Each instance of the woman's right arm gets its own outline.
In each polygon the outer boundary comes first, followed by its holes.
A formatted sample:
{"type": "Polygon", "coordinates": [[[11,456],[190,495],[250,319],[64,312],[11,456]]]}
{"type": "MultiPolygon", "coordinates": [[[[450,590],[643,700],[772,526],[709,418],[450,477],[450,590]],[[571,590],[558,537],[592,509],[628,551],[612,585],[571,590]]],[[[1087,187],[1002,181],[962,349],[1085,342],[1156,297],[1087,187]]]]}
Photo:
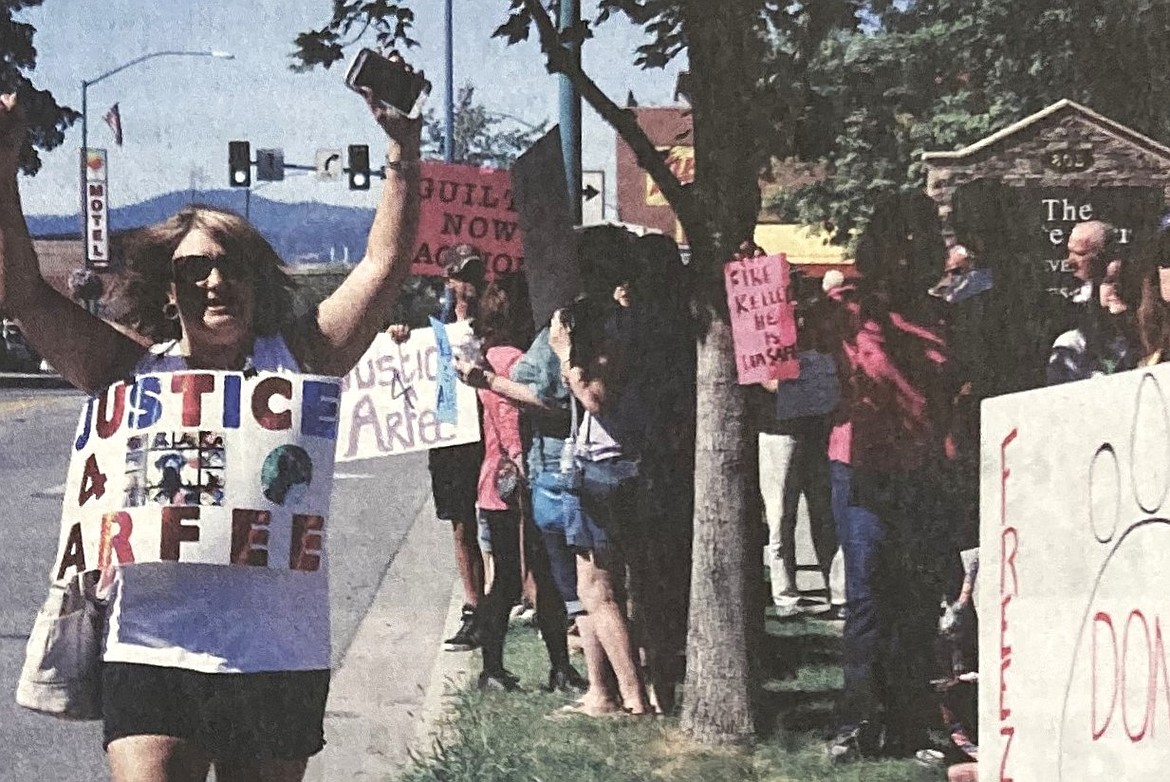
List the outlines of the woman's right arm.
{"type": "Polygon", "coordinates": [[[34,348],[71,384],[87,392],[94,392],[126,376],[147,350],[147,342],[118,330],[85,310],[54,289],[43,279],[23,214],[17,180],[20,151],[27,133],[22,115],[14,95],[2,95],[0,99],[0,311],[19,321],[22,330],[34,348]]]}

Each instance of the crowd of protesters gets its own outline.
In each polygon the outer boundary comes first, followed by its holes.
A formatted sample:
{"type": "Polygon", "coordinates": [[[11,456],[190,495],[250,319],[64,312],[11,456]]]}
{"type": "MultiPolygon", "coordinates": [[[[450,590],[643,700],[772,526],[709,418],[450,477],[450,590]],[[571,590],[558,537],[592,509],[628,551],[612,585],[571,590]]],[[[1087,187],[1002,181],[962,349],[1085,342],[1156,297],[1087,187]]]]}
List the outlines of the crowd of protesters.
{"type": "MultiPolygon", "coordinates": [[[[459,245],[444,252],[446,283],[442,312],[460,380],[478,390],[483,443],[433,450],[429,463],[438,518],[451,523],[465,598],[461,624],[444,648],[453,651],[482,649],[481,690],[507,692],[523,689],[520,680],[503,666],[508,617],[520,606],[525,579],[532,579],[535,617],[550,660],[546,689],[581,695],[556,715],[643,715],[671,709],[685,635],[686,598],[690,535],[693,436],[685,422],[694,418],[694,350],[685,315],[687,271],[672,240],[659,236],[638,237],[619,227],[584,228],[576,249],[581,295],[544,324],[534,324],[524,279],[514,276],[487,281],[483,257],[473,246],[459,245]],[[584,678],[570,662],[566,634],[578,637],[588,673],[584,678]],[[490,553],[490,581],[472,541],[490,553]]],[[[394,325],[390,336],[401,341],[410,333],[406,325],[394,325]]]]}
{"type": "MultiPolygon", "coordinates": [[[[800,377],[755,388],[762,517],[769,534],[764,552],[774,616],[842,621],[843,694],[828,751],[833,762],[892,755],[951,765],[954,779],[972,773],[978,755],[974,584],[978,565],[979,405],[990,396],[1131,369],[1170,355],[1170,235],[1166,225],[1146,252],[1123,258],[1113,228],[1100,221],[1081,222],[1069,235],[1067,266],[1075,281],[1072,291],[1020,291],[996,284],[1002,260],[979,235],[945,237],[926,198],[898,197],[881,202],[857,250],[854,276],[830,272],[813,292],[794,284],[800,377]],[[799,590],[796,533],[802,496],[824,596],[799,590]],[[952,740],[945,753],[930,747],[929,728],[944,728],[952,740]],[[1007,316],[1023,306],[1033,311],[1027,325],[1007,316]]],[[[464,487],[457,513],[439,513],[454,523],[468,603],[450,649],[482,648],[481,689],[511,692],[521,684],[502,664],[508,615],[520,602],[525,577],[535,584],[536,615],[550,659],[547,689],[584,694],[560,713],[590,716],[670,712],[682,665],[693,491],[694,339],[686,309],[688,272],[670,238],[635,237],[619,227],[595,227],[579,232],[578,261],[582,295],[548,322],[533,324],[526,289],[514,280],[485,281],[482,257],[467,245],[448,251],[446,320],[467,323],[475,348],[456,352],[459,377],[480,392],[483,445],[467,446],[465,461],[432,456],[436,508],[450,508],[451,487],[464,487]],[[494,576],[483,599],[482,560],[468,549],[473,539],[492,552],[494,576]],[[579,636],[587,676],[569,664],[565,632],[579,636]]]]}
{"type": "Polygon", "coordinates": [[[923,763],[951,763],[953,779],[972,774],[978,754],[975,695],[978,681],[973,587],[978,569],[979,404],[990,396],[1109,374],[1161,362],[1170,351],[1170,227],[1165,220],[1148,248],[1124,255],[1119,231],[1099,220],[1080,223],[1070,233],[1066,266],[1073,278],[1072,290],[998,288],[997,269],[1020,258],[992,256],[979,235],[944,237],[932,205],[926,198],[902,197],[882,201],[857,249],[855,279],[829,275],[814,296],[796,290],[800,378],[766,385],[772,393],[760,426],[760,482],[770,534],[765,556],[771,572],[773,612],[782,619],[813,609],[844,620],[842,643],[844,688],[829,756],[834,762],[881,756],[916,757],[923,763]],[[817,569],[824,577],[828,601],[810,600],[796,590],[795,509],[804,495],[817,569]],[[929,749],[929,728],[945,728],[952,741],[946,752],[929,749]],[[834,577],[834,563],[843,560],[844,584],[834,577]],[[1026,321],[1011,315],[1027,310],[1026,321]]]}

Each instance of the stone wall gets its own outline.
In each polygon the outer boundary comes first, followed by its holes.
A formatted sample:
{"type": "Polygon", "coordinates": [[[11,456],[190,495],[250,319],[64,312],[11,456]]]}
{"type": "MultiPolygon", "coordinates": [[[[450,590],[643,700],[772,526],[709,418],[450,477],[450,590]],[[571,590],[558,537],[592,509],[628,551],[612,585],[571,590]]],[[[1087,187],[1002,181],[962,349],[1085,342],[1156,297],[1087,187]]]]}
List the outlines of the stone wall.
{"type": "Polygon", "coordinates": [[[993,179],[1012,186],[1105,188],[1141,186],[1161,188],[1170,203],[1170,157],[1074,110],[1069,110],[1041,118],[1007,137],[962,157],[935,154],[926,156],[927,176],[927,194],[939,205],[941,217],[946,221],[950,215],[952,197],[959,186],[980,179],[993,179]],[[1054,154],[1065,164],[1075,168],[1078,154],[1091,151],[1091,164],[1083,170],[1059,170],[1051,164],[1054,154]]]}

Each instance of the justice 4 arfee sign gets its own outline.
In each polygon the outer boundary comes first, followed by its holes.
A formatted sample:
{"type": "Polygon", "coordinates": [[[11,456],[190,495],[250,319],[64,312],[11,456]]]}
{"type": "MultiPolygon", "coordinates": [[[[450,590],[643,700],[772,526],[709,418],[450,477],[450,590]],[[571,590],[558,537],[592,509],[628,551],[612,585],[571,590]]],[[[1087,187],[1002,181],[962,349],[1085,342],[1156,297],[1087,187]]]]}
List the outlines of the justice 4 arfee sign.
{"type": "MultiPolygon", "coordinates": [[[[481,437],[476,391],[462,382],[454,381],[453,416],[439,416],[439,386],[442,372],[440,351],[434,329],[413,329],[408,341],[398,345],[385,333],[377,335],[371,346],[343,380],[337,458],[341,462],[401,454],[478,441],[481,437]]],[[[470,326],[466,323],[445,325],[446,336],[454,357],[476,360],[470,326]]]]}
{"type": "Polygon", "coordinates": [[[444,272],[439,260],[442,251],[448,247],[465,243],[473,245],[484,254],[489,277],[521,271],[523,263],[523,248],[517,215],[513,201],[511,174],[508,170],[426,161],[422,165],[420,180],[420,212],[417,245],[412,264],[412,274],[428,276],[442,276],[444,272]]]}
{"type": "Polygon", "coordinates": [[[1124,782],[1165,778],[1170,762],[1170,623],[1170,601],[1170,367],[1163,366],[987,400],[982,417],[981,562],[979,590],[980,622],[980,779],[1067,782],[1124,782]]]}
{"type": "Polygon", "coordinates": [[[338,379],[298,375],[192,371],[142,376],[116,384],[88,401],[79,423],[65,489],[58,552],[51,576],[58,580],[87,569],[152,562],[169,562],[254,567],[315,573],[322,568],[332,482],[340,393],[338,379]]]}
{"type": "Polygon", "coordinates": [[[761,256],[732,261],[724,266],[725,284],[731,317],[739,385],[750,385],[769,380],[793,379],[799,376],[799,365],[797,356],[794,305],[788,298],[789,270],[786,256],[761,256]]]}

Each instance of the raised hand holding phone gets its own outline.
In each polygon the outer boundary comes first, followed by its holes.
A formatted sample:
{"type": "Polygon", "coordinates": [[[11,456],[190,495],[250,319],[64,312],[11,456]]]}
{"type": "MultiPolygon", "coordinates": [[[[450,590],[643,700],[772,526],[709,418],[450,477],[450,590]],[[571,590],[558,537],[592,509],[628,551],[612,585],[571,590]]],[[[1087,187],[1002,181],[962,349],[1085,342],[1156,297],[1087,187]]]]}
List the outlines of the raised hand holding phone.
{"type": "Polygon", "coordinates": [[[346,84],[352,89],[369,97],[389,110],[409,119],[418,119],[422,113],[422,108],[431,90],[431,85],[422,71],[415,71],[412,66],[405,62],[397,51],[392,51],[385,57],[372,49],[364,48],[354,58],[346,74],[346,84]]]}

